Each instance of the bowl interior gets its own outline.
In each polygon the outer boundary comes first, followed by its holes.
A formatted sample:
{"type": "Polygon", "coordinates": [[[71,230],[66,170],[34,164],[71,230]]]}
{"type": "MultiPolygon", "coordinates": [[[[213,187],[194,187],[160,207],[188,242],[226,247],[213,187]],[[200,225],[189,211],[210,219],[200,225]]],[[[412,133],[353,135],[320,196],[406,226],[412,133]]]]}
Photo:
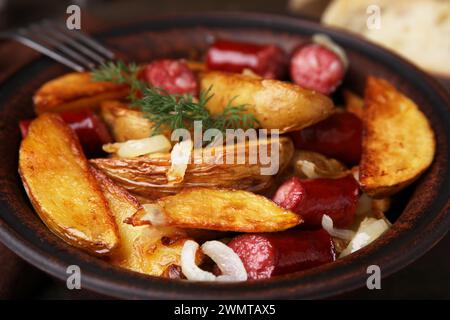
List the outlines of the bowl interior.
{"type": "Polygon", "coordinates": [[[32,105],[32,94],[44,82],[68,71],[63,67],[45,58],[40,59],[25,67],[0,88],[0,151],[2,158],[0,165],[0,240],[25,259],[45,271],[61,279],[66,280],[66,267],[75,264],[81,267],[82,273],[82,287],[108,295],[126,298],[313,298],[331,296],[366,284],[366,267],[375,263],[381,267],[383,277],[404,266],[421,255],[444,236],[450,225],[448,200],[450,187],[448,170],[449,120],[448,101],[438,86],[421,72],[400,58],[360,39],[310,22],[290,18],[246,13],[248,14],[221,14],[189,15],[156,19],[140,25],[113,30],[100,36],[108,46],[130,61],[144,62],[161,57],[177,57],[201,59],[202,54],[214,38],[219,37],[262,43],[276,43],[288,52],[311,35],[318,32],[328,34],[346,50],[351,64],[343,86],[361,94],[367,75],[383,77],[388,80],[417,103],[430,120],[435,131],[437,140],[437,155],[432,167],[412,186],[399,195],[390,213],[390,219],[397,219],[392,228],[374,243],[353,255],[321,267],[264,281],[250,282],[238,284],[219,284],[192,283],[151,277],[120,269],[67,245],[48,230],[34,212],[22,187],[17,169],[20,134],[17,124],[18,120],[33,116],[32,105]]]}

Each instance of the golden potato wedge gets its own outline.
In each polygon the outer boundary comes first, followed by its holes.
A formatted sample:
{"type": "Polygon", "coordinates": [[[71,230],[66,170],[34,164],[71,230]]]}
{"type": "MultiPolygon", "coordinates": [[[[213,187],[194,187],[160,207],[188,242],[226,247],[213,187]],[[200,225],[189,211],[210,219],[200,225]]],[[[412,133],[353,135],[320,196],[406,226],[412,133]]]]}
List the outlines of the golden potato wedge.
{"type": "Polygon", "coordinates": [[[153,124],[143,116],[141,111],[129,109],[126,103],[116,100],[107,100],[100,103],[100,114],[102,118],[108,126],[116,142],[121,142],[133,139],[140,139],[149,137],[151,135],[153,124]]]}
{"type": "Polygon", "coordinates": [[[108,99],[118,99],[126,97],[129,92],[129,87],[108,82],[92,82],[90,73],[86,72],[79,73],[73,72],[56,78],[44,84],[38,89],[33,98],[36,115],[45,112],[59,112],[69,110],[76,110],[84,108],[98,107],[101,102],[108,99]]]}
{"type": "Polygon", "coordinates": [[[181,250],[185,241],[189,238],[187,234],[183,229],[168,227],[140,226],[134,226],[124,223],[125,220],[143,208],[137,200],[123,188],[117,185],[99,171],[92,167],[92,171],[98,182],[108,202],[119,230],[120,240],[120,244],[114,254],[109,258],[112,264],[135,271],[155,276],[160,276],[167,273],[166,268],[180,265],[180,260],[181,250]]]}
{"type": "Polygon", "coordinates": [[[415,180],[431,163],[434,157],[435,149],[435,143],[434,134],[426,117],[414,102],[395,89],[392,85],[385,80],[373,77],[369,77],[366,85],[364,101],[365,105],[363,121],[364,129],[362,145],[362,157],[360,167],[360,182],[363,189],[367,194],[373,197],[384,197],[394,194],[415,180]]]}
{"type": "Polygon", "coordinates": [[[215,71],[206,72],[201,75],[201,89],[204,90],[211,88],[211,94],[214,94],[206,106],[211,113],[215,114],[221,112],[230,100],[234,98],[233,104],[246,106],[247,112],[253,114],[259,122],[262,128],[271,129],[279,129],[281,133],[298,130],[302,129],[324,119],[335,109],[331,99],[319,93],[305,89],[291,83],[275,80],[261,79],[249,76],[215,71]]]}
{"type": "MultiPolygon", "coordinates": [[[[100,114],[102,118],[108,126],[113,136],[115,141],[120,142],[131,140],[147,138],[151,136],[153,127],[153,123],[146,118],[141,111],[130,109],[127,104],[118,100],[107,100],[100,103],[100,114]]],[[[161,134],[163,134],[170,138],[171,130],[161,128],[161,134]]]]}
{"type": "MultiPolygon", "coordinates": [[[[270,141],[253,141],[231,147],[217,147],[213,149],[203,149],[204,153],[201,164],[194,160],[203,155],[193,154],[191,162],[188,166],[182,183],[175,184],[168,182],[167,173],[171,166],[171,160],[170,153],[156,154],[134,158],[111,158],[91,159],[91,164],[100,170],[117,183],[132,193],[148,199],[155,199],[176,193],[187,187],[214,187],[240,189],[256,192],[269,188],[273,181],[273,175],[262,175],[261,170],[267,166],[258,161],[250,161],[249,153],[260,148],[267,146],[269,157],[272,151],[272,145],[270,141]],[[244,163],[227,164],[224,158],[245,154],[245,159],[244,163]]],[[[279,172],[283,171],[289,163],[294,151],[292,141],[287,137],[280,137],[276,144],[279,148],[279,172]]]]}
{"type": "Polygon", "coordinates": [[[111,211],[103,195],[95,178],[90,172],[88,163],[82,151],[76,135],[57,114],[44,113],[31,123],[27,135],[22,142],[19,153],[19,171],[26,191],[35,209],[45,224],[56,234],[70,244],[96,254],[108,254],[117,246],[119,241],[116,225],[113,220],[111,211]]]}
{"type": "Polygon", "coordinates": [[[203,188],[186,189],[175,195],[162,198],[158,200],[151,205],[147,205],[145,212],[140,211],[127,221],[134,225],[140,225],[147,224],[212,230],[242,232],[273,232],[285,230],[303,222],[302,217],[288,210],[283,209],[267,198],[246,191],[238,190],[203,188]]]}

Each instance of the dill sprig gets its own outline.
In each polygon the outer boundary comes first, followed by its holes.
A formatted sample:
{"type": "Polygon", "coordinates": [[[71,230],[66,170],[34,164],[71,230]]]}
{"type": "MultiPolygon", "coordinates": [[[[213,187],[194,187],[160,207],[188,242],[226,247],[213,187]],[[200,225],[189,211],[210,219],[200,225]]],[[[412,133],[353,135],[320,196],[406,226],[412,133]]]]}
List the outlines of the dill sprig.
{"type": "Polygon", "coordinates": [[[98,81],[113,82],[119,84],[128,85],[130,88],[130,95],[128,96],[129,100],[133,102],[138,99],[137,92],[142,92],[147,86],[143,81],[139,80],[137,76],[139,69],[138,65],[134,63],[127,64],[122,61],[114,62],[110,61],[103,64],[97,69],[93,70],[91,73],[91,77],[93,81],[98,81]]]}
{"type": "Polygon", "coordinates": [[[126,64],[121,61],[117,62],[107,62],[92,72],[92,79],[95,81],[105,81],[128,85],[130,89],[129,99],[131,103],[131,107],[136,108],[142,111],[145,117],[154,123],[153,134],[157,133],[163,127],[169,127],[170,129],[191,128],[194,121],[202,121],[203,129],[215,128],[223,132],[227,129],[234,129],[241,128],[245,129],[255,127],[259,124],[256,118],[252,114],[246,113],[245,105],[233,105],[234,98],[229,101],[222,112],[212,116],[206,108],[206,104],[214,95],[211,93],[212,87],[200,92],[198,100],[189,94],[170,94],[163,89],[155,87],[149,87],[147,83],[138,79],[137,75],[139,71],[139,67],[135,64],[126,64]]]}

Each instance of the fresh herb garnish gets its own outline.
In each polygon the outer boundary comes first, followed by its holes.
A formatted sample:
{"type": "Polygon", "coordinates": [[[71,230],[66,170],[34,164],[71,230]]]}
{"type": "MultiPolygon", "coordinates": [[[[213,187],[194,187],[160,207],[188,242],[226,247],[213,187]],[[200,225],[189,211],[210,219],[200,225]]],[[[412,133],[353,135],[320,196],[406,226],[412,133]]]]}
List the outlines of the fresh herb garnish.
{"type": "Polygon", "coordinates": [[[233,105],[234,98],[229,101],[222,112],[212,116],[206,108],[207,102],[212,98],[211,87],[206,90],[201,90],[198,100],[189,94],[170,94],[161,88],[153,87],[149,87],[147,83],[138,79],[137,75],[139,71],[139,67],[135,64],[126,64],[122,61],[105,63],[91,73],[93,81],[105,81],[128,85],[130,89],[129,99],[131,103],[131,107],[141,110],[144,114],[144,116],[154,123],[153,134],[157,133],[161,127],[168,127],[174,129],[192,127],[194,121],[202,121],[202,125],[204,130],[215,128],[223,132],[227,129],[248,128],[252,128],[258,125],[257,119],[251,114],[245,113],[246,110],[245,105],[233,105]]]}

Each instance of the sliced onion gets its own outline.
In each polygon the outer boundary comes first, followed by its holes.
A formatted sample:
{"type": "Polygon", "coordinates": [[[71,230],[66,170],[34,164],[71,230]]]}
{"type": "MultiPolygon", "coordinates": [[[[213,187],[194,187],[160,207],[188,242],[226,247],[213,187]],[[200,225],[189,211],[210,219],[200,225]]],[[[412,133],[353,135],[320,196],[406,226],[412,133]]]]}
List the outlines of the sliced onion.
{"type": "Polygon", "coordinates": [[[316,166],[313,162],[306,160],[298,160],[297,163],[298,166],[301,171],[307,178],[311,179],[315,178],[319,178],[319,176],[316,172],[316,166]]]}
{"type": "Polygon", "coordinates": [[[334,237],[346,240],[351,240],[355,236],[355,232],[351,230],[345,229],[338,229],[333,227],[333,220],[328,215],[324,214],[322,217],[322,225],[323,229],[327,231],[332,237],[334,237]]]}
{"type": "Polygon", "coordinates": [[[166,136],[162,135],[158,135],[147,138],[140,139],[134,140],[129,140],[125,142],[116,143],[104,145],[103,148],[104,151],[110,153],[117,153],[118,157],[127,158],[136,157],[148,154],[155,153],[162,153],[169,152],[172,147],[170,142],[166,136]]]}
{"type": "Polygon", "coordinates": [[[361,223],[355,235],[348,245],[347,248],[342,251],[340,258],[352,253],[366,246],[381,236],[384,232],[390,228],[390,224],[386,219],[365,218],[361,223]]]}
{"type": "Polygon", "coordinates": [[[216,280],[219,281],[247,281],[247,273],[243,264],[239,256],[229,247],[225,244],[219,241],[206,241],[202,246],[202,251],[212,259],[217,265],[222,272],[222,275],[218,276],[216,280]]]}
{"type": "Polygon", "coordinates": [[[209,256],[218,266],[222,273],[222,275],[216,277],[216,276],[209,272],[203,270],[198,267],[195,262],[196,254],[199,246],[195,241],[187,240],[183,246],[181,254],[181,265],[182,271],[188,280],[195,281],[247,281],[247,274],[242,262],[237,254],[233,250],[223,243],[219,241],[207,241],[202,246],[203,253],[209,256]]]}
{"type": "Polygon", "coordinates": [[[312,178],[332,178],[342,176],[347,170],[347,168],[337,160],[330,158],[328,158],[318,153],[302,150],[297,150],[294,155],[291,161],[295,169],[295,173],[301,177],[312,178]]]}
{"type": "Polygon", "coordinates": [[[187,240],[184,244],[181,253],[181,268],[183,273],[188,280],[195,281],[216,281],[216,276],[209,272],[203,270],[198,267],[195,262],[196,258],[196,253],[199,247],[198,243],[191,240],[187,240]]]}
{"type": "Polygon", "coordinates": [[[171,166],[167,173],[167,177],[169,182],[174,183],[180,183],[183,181],[185,173],[187,168],[187,164],[190,162],[192,150],[193,148],[193,144],[192,140],[184,140],[174,145],[171,154],[171,166]]]}

